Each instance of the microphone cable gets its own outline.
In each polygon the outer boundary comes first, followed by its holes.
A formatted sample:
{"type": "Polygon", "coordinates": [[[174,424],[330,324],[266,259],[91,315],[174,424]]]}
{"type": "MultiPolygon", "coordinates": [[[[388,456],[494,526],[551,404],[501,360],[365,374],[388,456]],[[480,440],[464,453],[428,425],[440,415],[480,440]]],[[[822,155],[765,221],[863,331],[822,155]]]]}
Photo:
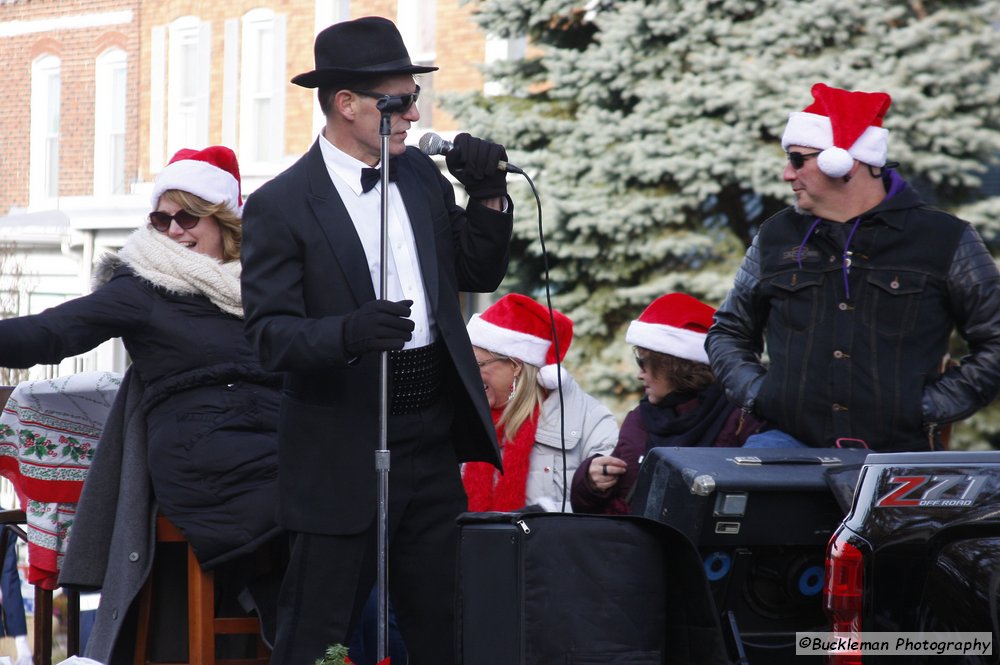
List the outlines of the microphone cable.
{"type": "MultiPolygon", "coordinates": [[[[545,244],[542,217],[542,208],[539,194],[532,180],[524,170],[506,161],[500,161],[497,168],[508,173],[516,173],[522,175],[527,182],[535,199],[538,219],[538,233],[543,264],[545,297],[556,360],[556,382],[559,399],[560,437],[560,448],[562,460],[562,472],[563,480],[561,512],[566,512],[567,496],[571,479],[568,476],[568,469],[565,430],[565,405],[562,381],[562,367],[560,346],[551,299],[550,276],[548,254],[545,244]]],[[[454,148],[453,143],[444,139],[434,132],[427,132],[419,140],[419,150],[426,155],[444,155],[454,148]]]]}
{"type": "Polygon", "coordinates": [[[538,192],[530,176],[521,169],[513,171],[523,176],[529,185],[536,202],[538,234],[540,245],[544,276],[543,280],[545,295],[545,302],[549,316],[549,323],[552,333],[556,368],[557,388],[559,398],[560,444],[562,463],[562,475],[563,479],[561,512],[566,512],[567,497],[571,480],[568,476],[568,469],[565,430],[565,408],[562,380],[562,367],[559,337],[557,331],[551,297],[549,261],[545,242],[542,219],[542,208],[538,192]]]}

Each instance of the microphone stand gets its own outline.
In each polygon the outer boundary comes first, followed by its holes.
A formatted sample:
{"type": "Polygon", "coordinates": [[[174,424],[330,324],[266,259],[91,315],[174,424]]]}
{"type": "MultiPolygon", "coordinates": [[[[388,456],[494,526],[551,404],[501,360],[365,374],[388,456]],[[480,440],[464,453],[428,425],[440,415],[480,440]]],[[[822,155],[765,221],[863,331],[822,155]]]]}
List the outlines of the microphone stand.
{"type": "MultiPolygon", "coordinates": [[[[389,352],[384,350],[380,352],[379,399],[379,439],[375,457],[375,465],[378,477],[377,532],[377,571],[376,586],[378,623],[377,632],[377,663],[381,663],[386,658],[388,641],[388,590],[387,581],[388,529],[388,476],[390,468],[390,452],[388,448],[388,398],[389,352]]],[[[392,97],[386,96],[379,99],[377,107],[381,114],[379,131],[381,144],[380,149],[381,211],[380,241],[380,299],[387,300],[388,260],[389,156],[388,145],[391,134],[392,97]]]]}

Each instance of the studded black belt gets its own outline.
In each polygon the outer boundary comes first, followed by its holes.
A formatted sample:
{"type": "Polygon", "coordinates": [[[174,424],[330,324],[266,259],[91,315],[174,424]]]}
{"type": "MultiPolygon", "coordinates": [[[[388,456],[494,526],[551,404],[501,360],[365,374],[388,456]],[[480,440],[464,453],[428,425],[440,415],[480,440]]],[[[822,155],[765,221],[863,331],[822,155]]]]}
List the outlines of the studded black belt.
{"type": "Polygon", "coordinates": [[[391,396],[389,408],[391,415],[399,415],[412,414],[433,403],[438,396],[443,378],[443,360],[444,346],[440,341],[426,346],[389,352],[390,391],[391,396]]]}

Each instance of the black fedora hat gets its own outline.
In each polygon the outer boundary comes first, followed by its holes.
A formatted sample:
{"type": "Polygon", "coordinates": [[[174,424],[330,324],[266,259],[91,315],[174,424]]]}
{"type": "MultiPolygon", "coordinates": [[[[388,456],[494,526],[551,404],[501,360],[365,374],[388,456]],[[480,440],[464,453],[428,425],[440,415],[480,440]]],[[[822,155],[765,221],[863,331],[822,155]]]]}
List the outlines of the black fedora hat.
{"type": "Polygon", "coordinates": [[[370,16],[337,23],[326,28],[317,35],[314,46],[315,70],[294,76],[291,82],[302,87],[315,88],[351,77],[370,75],[377,76],[393,74],[415,74],[436,71],[437,67],[414,65],[410,59],[401,35],[393,22],[382,17],[370,16]]]}

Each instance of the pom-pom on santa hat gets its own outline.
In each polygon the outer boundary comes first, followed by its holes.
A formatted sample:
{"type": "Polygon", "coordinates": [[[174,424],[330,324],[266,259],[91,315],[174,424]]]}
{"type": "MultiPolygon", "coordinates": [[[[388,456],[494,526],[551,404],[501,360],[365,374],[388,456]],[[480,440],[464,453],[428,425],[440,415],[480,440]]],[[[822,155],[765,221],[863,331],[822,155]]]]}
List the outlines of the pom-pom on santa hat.
{"type": "Polygon", "coordinates": [[[552,309],[552,317],[555,322],[554,331],[548,307],[526,296],[519,294],[507,294],[483,312],[472,316],[467,327],[472,344],[496,354],[510,357],[540,368],[538,381],[544,387],[551,389],[555,387],[556,340],[558,340],[559,362],[563,360],[572,340],[573,325],[571,320],[559,311],[552,309]]]}
{"type": "Polygon", "coordinates": [[[626,342],[635,346],[689,360],[709,364],[709,359],[704,348],[707,332],[713,321],[715,309],[693,297],[682,293],[671,293],[657,298],[645,309],[637,320],[632,321],[626,333],[626,342]]]}
{"type": "Polygon", "coordinates": [[[887,93],[852,91],[830,87],[822,83],[815,83],[811,90],[815,101],[802,111],[791,113],[782,137],[782,147],[786,150],[793,145],[819,148],[821,152],[816,159],[821,172],[831,177],[842,177],[850,171],[855,160],[877,167],[885,166],[887,153],[888,131],[880,125],[891,104],[891,98],[887,93]]]}
{"type": "Polygon", "coordinates": [[[235,152],[224,146],[212,146],[202,150],[182,149],[177,152],[154,180],[151,202],[154,208],[158,205],[160,197],[166,190],[181,190],[199,197],[213,204],[223,204],[238,217],[241,217],[242,202],[239,167],[235,152]]]}

